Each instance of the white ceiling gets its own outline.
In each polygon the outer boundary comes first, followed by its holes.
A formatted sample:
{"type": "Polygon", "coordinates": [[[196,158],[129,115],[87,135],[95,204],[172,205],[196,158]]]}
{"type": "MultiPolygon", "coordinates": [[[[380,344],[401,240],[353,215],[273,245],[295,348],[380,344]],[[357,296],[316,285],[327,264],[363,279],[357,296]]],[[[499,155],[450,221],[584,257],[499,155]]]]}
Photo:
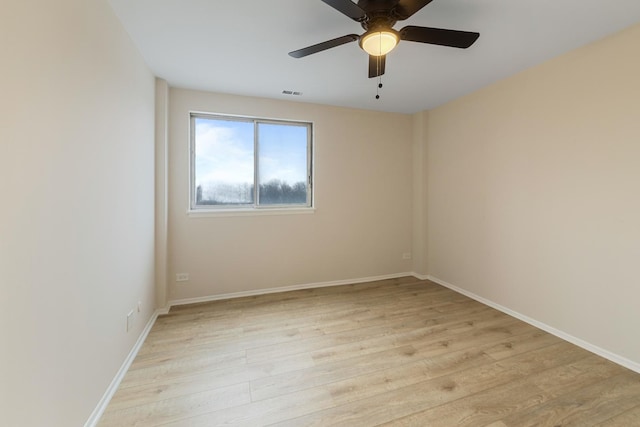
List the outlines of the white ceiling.
{"type": "MultiPolygon", "coordinates": [[[[403,113],[413,113],[434,107],[551,58],[640,22],[640,0],[435,0],[409,19],[396,23],[396,30],[408,24],[480,32],[480,39],[470,48],[465,50],[403,41],[388,55],[380,101],[375,99],[378,79],[367,79],[368,57],[355,42],[299,59],[288,57],[287,52],[348,34],[364,32],[360,25],[318,0],[108,0],[154,73],[175,87],[403,113]],[[301,97],[283,95],[282,90],[301,91],[301,97]]],[[[640,50],[628,54],[640,54],[640,50]]]]}

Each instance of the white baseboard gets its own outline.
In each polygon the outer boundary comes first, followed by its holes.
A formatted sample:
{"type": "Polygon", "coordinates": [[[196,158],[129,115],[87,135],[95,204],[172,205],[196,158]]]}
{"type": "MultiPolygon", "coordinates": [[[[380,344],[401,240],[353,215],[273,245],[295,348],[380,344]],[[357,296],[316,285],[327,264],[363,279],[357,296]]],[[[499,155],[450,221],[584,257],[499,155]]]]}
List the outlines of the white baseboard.
{"type": "MultiPolygon", "coordinates": [[[[640,364],[602,348],[541,322],[522,314],[496,303],[492,301],[430,275],[425,278],[491,307],[520,320],[545,331],[562,339],[629,369],[640,374],[640,364]]],[[[415,277],[421,277],[418,275],[414,274],[415,277]]]]}
{"type": "Polygon", "coordinates": [[[182,305],[207,302],[252,296],[308,289],[355,284],[396,278],[410,276],[415,276],[415,274],[408,272],[387,275],[353,279],[323,282],[318,282],[306,284],[256,290],[231,293],[214,295],[202,297],[191,298],[172,300],[168,302],[168,307],[182,305]]]}
{"type": "Polygon", "coordinates": [[[160,309],[155,311],[147,323],[135,344],[118,371],[101,399],[91,415],[83,427],[95,427],[98,423],[101,417],[116,391],[145,340],[156,320],[159,314],[166,314],[166,309],[160,309]]]}

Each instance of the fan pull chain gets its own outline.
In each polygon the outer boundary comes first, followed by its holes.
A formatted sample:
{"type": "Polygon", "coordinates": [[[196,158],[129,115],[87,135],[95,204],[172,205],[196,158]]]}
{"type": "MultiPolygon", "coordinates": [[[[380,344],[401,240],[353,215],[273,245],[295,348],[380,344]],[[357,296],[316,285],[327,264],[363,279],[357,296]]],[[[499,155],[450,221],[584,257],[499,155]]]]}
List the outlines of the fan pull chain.
{"type": "Polygon", "coordinates": [[[380,99],[379,90],[383,87],[381,73],[380,75],[381,67],[381,61],[380,56],[378,56],[376,62],[378,78],[379,78],[379,82],[377,87],[375,99],[380,99]]]}
{"type": "Polygon", "coordinates": [[[379,81],[376,92],[376,99],[380,99],[379,90],[380,89],[384,86],[383,85],[381,81],[381,76],[379,76],[379,81]]]}

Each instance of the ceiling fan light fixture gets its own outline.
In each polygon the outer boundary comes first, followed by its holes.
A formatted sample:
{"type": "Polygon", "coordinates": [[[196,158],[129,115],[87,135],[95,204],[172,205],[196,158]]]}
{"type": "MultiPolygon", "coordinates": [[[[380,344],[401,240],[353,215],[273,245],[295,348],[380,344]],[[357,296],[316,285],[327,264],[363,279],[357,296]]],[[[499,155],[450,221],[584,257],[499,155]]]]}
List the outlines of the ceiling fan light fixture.
{"type": "Polygon", "coordinates": [[[360,45],[362,49],[370,55],[375,56],[380,56],[385,55],[394,49],[398,43],[399,39],[399,36],[397,32],[391,29],[384,29],[380,30],[369,31],[362,36],[360,40],[360,45]]]}

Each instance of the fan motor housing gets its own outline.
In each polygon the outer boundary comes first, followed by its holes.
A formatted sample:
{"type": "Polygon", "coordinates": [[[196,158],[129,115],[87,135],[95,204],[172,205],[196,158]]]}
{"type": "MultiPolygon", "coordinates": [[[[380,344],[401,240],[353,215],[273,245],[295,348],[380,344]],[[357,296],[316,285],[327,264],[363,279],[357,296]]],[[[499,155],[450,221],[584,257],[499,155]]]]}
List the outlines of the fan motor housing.
{"type": "Polygon", "coordinates": [[[361,22],[362,27],[367,31],[371,30],[375,30],[379,28],[385,28],[389,29],[393,27],[398,20],[395,11],[395,9],[398,3],[398,0],[359,0],[357,5],[366,12],[367,18],[361,22]]]}

